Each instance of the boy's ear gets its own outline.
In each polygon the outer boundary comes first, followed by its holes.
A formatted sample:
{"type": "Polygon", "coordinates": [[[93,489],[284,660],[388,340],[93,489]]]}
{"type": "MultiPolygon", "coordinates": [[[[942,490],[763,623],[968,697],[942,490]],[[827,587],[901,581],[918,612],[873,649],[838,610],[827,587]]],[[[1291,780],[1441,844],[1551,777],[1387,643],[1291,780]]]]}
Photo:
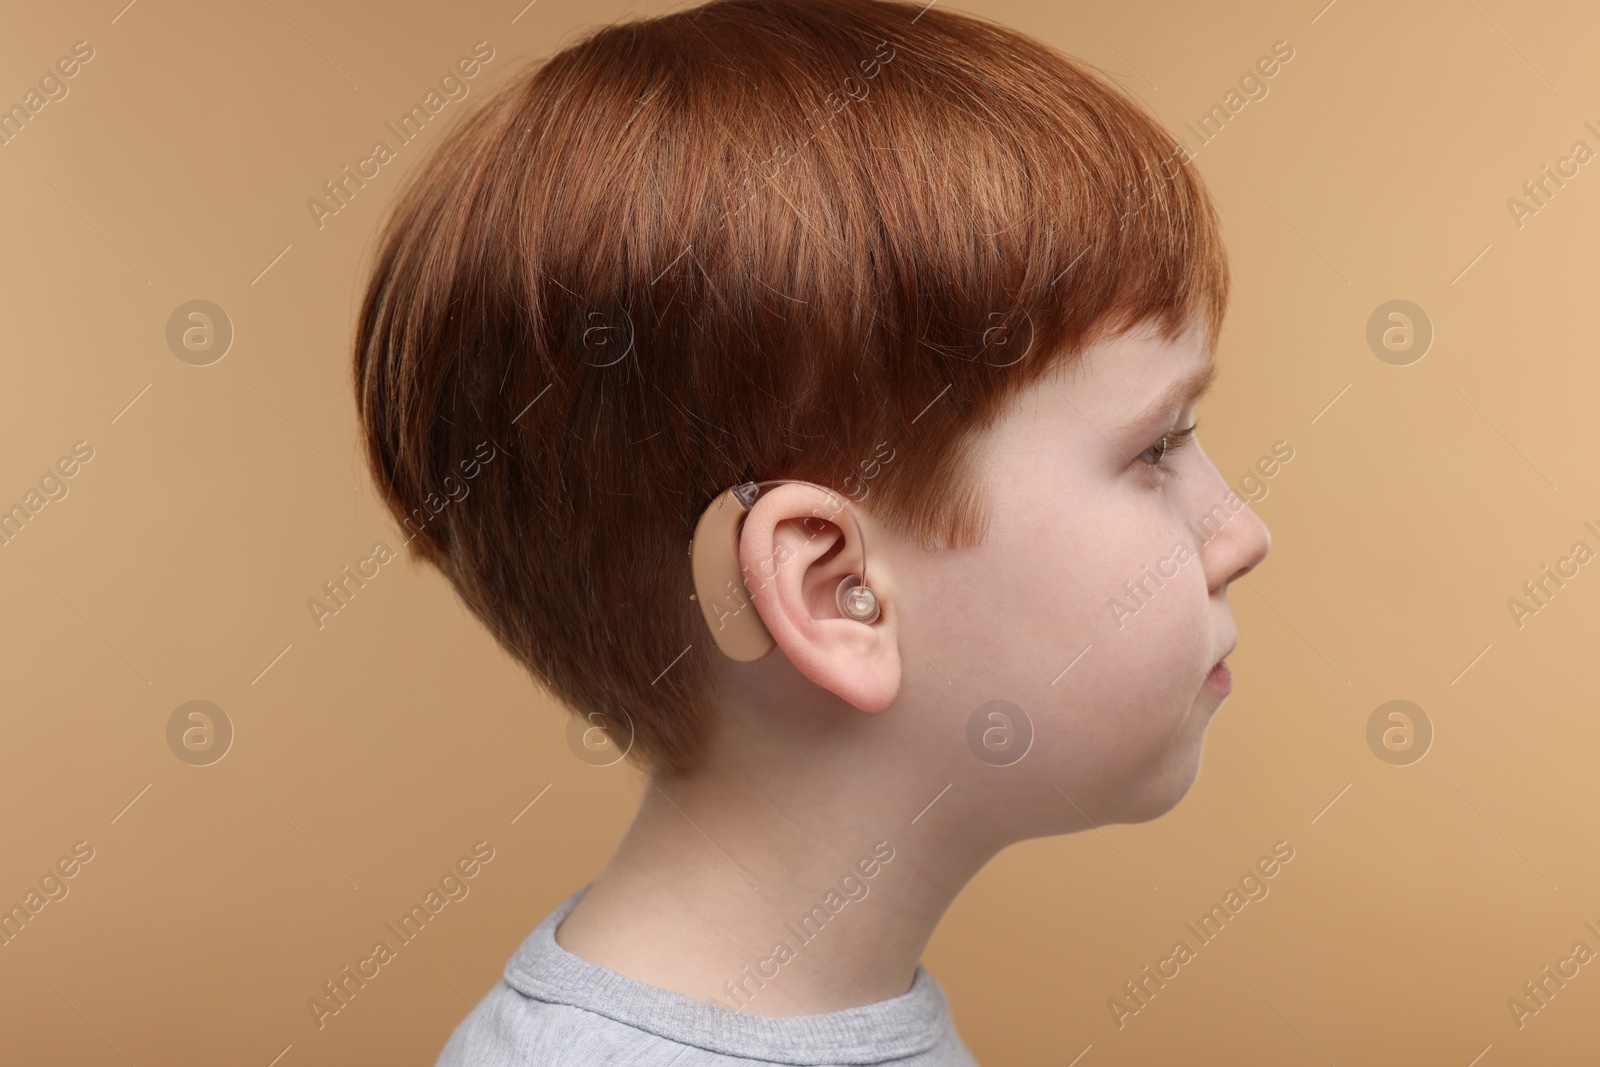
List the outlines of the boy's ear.
{"type": "Polygon", "coordinates": [[[766,490],[745,517],[740,538],[740,562],[752,603],[777,645],[802,675],[863,711],[876,712],[889,706],[900,688],[901,667],[896,630],[890,622],[894,606],[883,585],[881,570],[867,570],[867,584],[877,594],[881,615],[873,624],[852,620],[840,611],[835,594],[844,577],[862,572],[864,547],[849,511],[838,507],[842,497],[803,484],[784,484],[766,490]]]}

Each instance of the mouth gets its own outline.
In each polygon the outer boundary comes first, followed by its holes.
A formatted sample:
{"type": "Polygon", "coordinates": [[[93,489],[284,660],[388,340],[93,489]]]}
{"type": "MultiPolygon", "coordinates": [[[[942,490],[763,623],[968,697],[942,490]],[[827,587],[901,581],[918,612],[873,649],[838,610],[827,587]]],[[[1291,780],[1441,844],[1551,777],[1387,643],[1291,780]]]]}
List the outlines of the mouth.
{"type": "Polygon", "coordinates": [[[1205,688],[1224,696],[1228,695],[1231,691],[1231,671],[1225,661],[1219,661],[1211,670],[1204,682],[1205,688]]]}
{"type": "Polygon", "coordinates": [[[1211,669],[1204,682],[1204,688],[1223,696],[1227,696],[1231,691],[1232,678],[1231,671],[1226,662],[1226,655],[1231,653],[1234,646],[1230,646],[1229,650],[1211,669]]]}

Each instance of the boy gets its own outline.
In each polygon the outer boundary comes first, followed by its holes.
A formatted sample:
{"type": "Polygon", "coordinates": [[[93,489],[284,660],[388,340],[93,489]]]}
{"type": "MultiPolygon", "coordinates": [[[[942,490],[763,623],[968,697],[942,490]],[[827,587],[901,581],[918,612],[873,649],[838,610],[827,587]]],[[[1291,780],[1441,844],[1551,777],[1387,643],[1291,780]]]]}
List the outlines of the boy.
{"type": "Polygon", "coordinates": [[[573,711],[607,730],[650,775],[642,808],[604,873],[545,918],[444,1049],[440,1064],[972,1064],[938,984],[917,962],[939,919],[970,877],[1011,842],[1158,816],[1180,801],[1197,773],[1205,727],[1230,688],[1228,584],[1264,559],[1268,531],[1201,451],[1192,421],[1227,301],[1228,271],[1209,197],[1172,138],[1121,94],[1060,53],[984,19],[890,0],[719,0],[689,11],[601,29],[516,80],[458,127],[406,190],[385,232],[356,335],[356,392],[371,462],[387,502],[496,638],[573,711]],[[475,491],[435,514],[423,507],[467,474],[475,491]],[[494,463],[466,466],[484,441],[504,446],[494,463]]]}

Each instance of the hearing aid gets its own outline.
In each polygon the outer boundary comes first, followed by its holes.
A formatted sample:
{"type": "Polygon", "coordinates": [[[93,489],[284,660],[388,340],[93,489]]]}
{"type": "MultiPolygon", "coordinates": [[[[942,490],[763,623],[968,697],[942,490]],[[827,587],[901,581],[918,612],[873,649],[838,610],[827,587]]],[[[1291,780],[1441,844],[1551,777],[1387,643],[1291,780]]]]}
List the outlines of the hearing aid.
{"type": "Polygon", "coordinates": [[[761,494],[771,487],[786,484],[809,485],[827,492],[839,505],[831,515],[812,514],[817,519],[831,519],[841,511],[846,513],[856,532],[862,560],[860,572],[845,575],[835,588],[835,602],[842,616],[869,625],[881,615],[876,593],[866,584],[865,538],[858,518],[840,494],[809,482],[792,479],[743,482],[724,491],[704,510],[697,524],[689,548],[696,600],[714,641],[725,655],[738,662],[752,662],[768,654],[776,643],[755,609],[741,564],[739,547],[744,519],[761,494]]]}

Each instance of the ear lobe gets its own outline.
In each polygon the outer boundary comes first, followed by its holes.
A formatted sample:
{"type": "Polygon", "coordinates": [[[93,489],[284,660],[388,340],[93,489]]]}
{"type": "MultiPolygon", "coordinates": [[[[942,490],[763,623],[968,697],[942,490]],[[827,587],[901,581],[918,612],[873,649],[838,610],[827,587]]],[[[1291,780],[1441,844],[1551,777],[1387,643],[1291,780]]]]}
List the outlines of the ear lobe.
{"type": "Polygon", "coordinates": [[[775,643],[805,677],[863,711],[879,711],[891,704],[898,692],[901,668],[896,631],[888,619],[888,605],[881,600],[874,622],[859,621],[840,610],[840,588],[863,570],[864,550],[856,523],[843,514],[828,522],[817,515],[832,513],[826,492],[801,484],[788,484],[765,492],[746,516],[740,540],[740,560],[752,602],[775,643]]]}

